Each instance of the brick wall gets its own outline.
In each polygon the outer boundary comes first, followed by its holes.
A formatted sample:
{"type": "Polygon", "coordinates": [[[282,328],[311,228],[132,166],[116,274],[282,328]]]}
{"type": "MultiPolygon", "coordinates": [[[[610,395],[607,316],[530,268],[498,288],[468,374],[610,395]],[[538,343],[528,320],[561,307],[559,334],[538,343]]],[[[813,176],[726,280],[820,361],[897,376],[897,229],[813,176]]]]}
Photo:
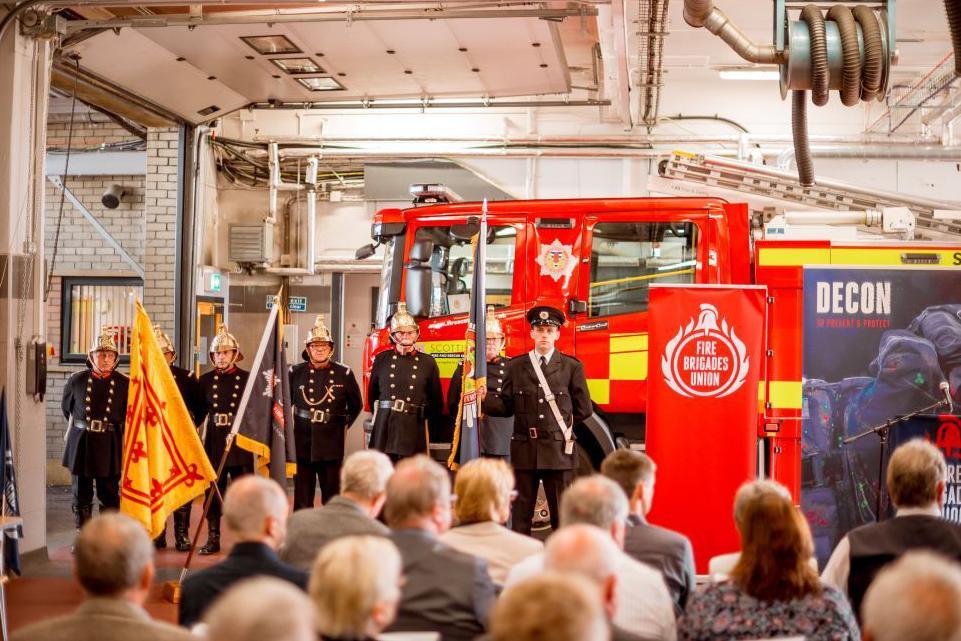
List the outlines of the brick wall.
{"type": "Polygon", "coordinates": [[[147,173],[145,189],[145,231],[147,244],[144,257],[146,274],[144,292],[144,305],[150,315],[153,323],[163,328],[174,340],[175,298],[175,244],[178,204],[178,174],[180,170],[178,158],[179,136],[176,129],[150,129],[147,138],[147,173]]]}
{"type": "MultiPolygon", "coordinates": [[[[123,142],[130,142],[138,140],[138,138],[112,121],[101,116],[95,115],[82,114],[75,117],[71,142],[71,148],[76,149],[123,142]]],[[[69,129],[69,115],[60,114],[48,120],[47,131],[47,148],[66,148],[69,129]]]]}

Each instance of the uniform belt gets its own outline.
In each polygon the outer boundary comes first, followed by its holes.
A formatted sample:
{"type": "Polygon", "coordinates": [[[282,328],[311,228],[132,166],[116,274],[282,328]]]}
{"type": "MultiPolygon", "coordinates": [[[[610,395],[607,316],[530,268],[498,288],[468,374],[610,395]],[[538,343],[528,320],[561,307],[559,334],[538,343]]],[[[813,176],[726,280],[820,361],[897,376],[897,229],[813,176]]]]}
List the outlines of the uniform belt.
{"type": "Polygon", "coordinates": [[[308,420],[312,423],[330,423],[332,418],[345,418],[347,414],[339,413],[333,413],[328,410],[312,409],[305,409],[298,407],[294,407],[294,416],[308,420]]]}
{"type": "Polygon", "coordinates": [[[77,429],[96,433],[112,431],[115,428],[115,424],[107,421],[99,420],[86,421],[80,420],[75,420],[73,424],[77,429]]]}
{"type": "Polygon", "coordinates": [[[212,414],[214,425],[218,427],[228,427],[231,425],[233,414],[231,413],[216,413],[212,414]]]}
{"type": "Polygon", "coordinates": [[[399,399],[393,400],[381,400],[376,404],[380,408],[387,409],[392,411],[402,413],[423,417],[424,413],[424,406],[415,404],[399,399]]]}

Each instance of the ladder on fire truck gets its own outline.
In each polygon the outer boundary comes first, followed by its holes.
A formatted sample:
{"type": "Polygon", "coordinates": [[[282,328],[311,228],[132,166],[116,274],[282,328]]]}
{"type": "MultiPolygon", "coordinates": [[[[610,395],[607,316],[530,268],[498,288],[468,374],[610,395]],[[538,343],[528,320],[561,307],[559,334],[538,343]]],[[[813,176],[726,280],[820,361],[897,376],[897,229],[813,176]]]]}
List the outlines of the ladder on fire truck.
{"type": "MultiPolygon", "coordinates": [[[[907,195],[868,189],[836,181],[818,178],[815,186],[803,187],[792,173],[750,163],[720,157],[675,151],[669,159],[661,161],[657,177],[652,176],[648,185],[651,191],[673,195],[716,195],[731,198],[743,193],[750,205],[752,213],[787,207],[844,212],[866,211],[865,221],[875,221],[880,227],[881,213],[892,208],[906,208],[914,216],[912,234],[931,240],[961,240],[961,207],[956,203],[934,201],[907,195]]],[[[884,231],[906,231],[895,227],[884,231]]]]}

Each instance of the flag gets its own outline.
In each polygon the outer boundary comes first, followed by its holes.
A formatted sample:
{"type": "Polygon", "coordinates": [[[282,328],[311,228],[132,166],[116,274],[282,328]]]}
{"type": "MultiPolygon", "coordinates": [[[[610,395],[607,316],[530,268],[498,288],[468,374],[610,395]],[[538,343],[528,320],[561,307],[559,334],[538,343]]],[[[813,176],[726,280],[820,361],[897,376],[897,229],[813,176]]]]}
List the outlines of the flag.
{"type": "Polygon", "coordinates": [[[462,392],[455,424],[451,453],[448,462],[448,467],[453,470],[480,456],[479,428],[480,406],[477,395],[477,387],[486,386],[487,369],[486,352],[486,258],[487,230],[487,202],[485,198],[478,233],[471,238],[473,261],[473,269],[469,316],[465,339],[465,350],[463,362],[462,392]]]}
{"type": "Polygon", "coordinates": [[[284,313],[279,304],[279,294],[271,310],[232,429],[235,436],[236,445],[257,455],[259,470],[286,488],[286,477],[293,475],[296,468],[295,461],[292,408],[286,354],[284,349],[283,324],[284,313]]]}
{"type": "Polygon", "coordinates": [[[135,319],[130,358],[130,380],[122,459],[120,511],[141,522],[153,539],[163,531],[168,516],[179,507],[203,493],[217,476],[204,450],[190,414],[159,345],[149,318],[139,300],[135,302],[135,319]]]}
{"type": "MultiPolygon", "coordinates": [[[[7,419],[5,389],[0,394],[0,458],[0,490],[0,501],[2,501],[2,515],[18,517],[20,514],[10,427],[7,419]]],[[[4,531],[3,550],[4,554],[3,565],[5,569],[18,575],[22,573],[19,555],[19,539],[23,537],[22,526],[18,526],[14,531],[4,531]]]]}

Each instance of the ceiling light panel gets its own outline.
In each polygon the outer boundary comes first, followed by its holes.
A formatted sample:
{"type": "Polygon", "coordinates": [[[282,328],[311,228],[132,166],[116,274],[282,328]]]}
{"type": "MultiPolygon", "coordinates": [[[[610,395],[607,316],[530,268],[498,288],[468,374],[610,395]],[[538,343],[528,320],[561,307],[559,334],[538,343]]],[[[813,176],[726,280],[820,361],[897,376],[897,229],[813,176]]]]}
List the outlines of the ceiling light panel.
{"type": "Polygon", "coordinates": [[[280,59],[274,58],[269,61],[287,73],[292,75],[301,74],[317,74],[326,73],[324,69],[310,58],[305,57],[303,58],[284,58],[280,59]]]}
{"type": "Polygon", "coordinates": [[[297,81],[309,90],[313,92],[320,91],[339,91],[344,90],[344,86],[340,84],[337,80],[331,77],[313,77],[309,78],[297,78],[297,81]]]}
{"type": "Polygon", "coordinates": [[[280,34],[273,35],[253,36],[241,36],[240,39],[256,51],[262,55],[283,54],[304,53],[299,48],[284,35],[280,34]]]}

